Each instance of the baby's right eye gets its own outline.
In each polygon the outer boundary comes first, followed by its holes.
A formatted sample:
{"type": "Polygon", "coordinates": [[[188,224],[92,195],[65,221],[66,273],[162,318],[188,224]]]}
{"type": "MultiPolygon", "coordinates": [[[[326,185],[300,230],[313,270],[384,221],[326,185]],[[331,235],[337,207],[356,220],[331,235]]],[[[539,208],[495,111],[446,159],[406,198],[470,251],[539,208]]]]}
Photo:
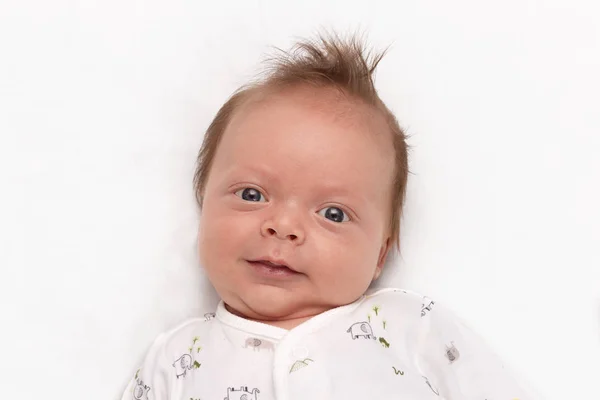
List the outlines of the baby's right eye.
{"type": "Polygon", "coordinates": [[[239,190],[235,192],[235,196],[236,195],[240,197],[244,200],[254,202],[261,202],[262,197],[264,202],[264,197],[261,192],[253,188],[245,188],[239,190]]]}

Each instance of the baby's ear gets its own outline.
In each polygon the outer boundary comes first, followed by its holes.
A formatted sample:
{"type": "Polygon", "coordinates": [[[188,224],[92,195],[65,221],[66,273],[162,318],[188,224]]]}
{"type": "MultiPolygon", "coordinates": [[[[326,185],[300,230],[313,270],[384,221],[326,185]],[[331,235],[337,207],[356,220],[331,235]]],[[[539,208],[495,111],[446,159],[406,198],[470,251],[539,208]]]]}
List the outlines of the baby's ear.
{"type": "Polygon", "coordinates": [[[391,241],[389,236],[382,245],[380,249],[380,252],[378,258],[375,273],[372,281],[377,280],[381,273],[387,257],[387,255],[390,249],[390,245],[391,241]]]}

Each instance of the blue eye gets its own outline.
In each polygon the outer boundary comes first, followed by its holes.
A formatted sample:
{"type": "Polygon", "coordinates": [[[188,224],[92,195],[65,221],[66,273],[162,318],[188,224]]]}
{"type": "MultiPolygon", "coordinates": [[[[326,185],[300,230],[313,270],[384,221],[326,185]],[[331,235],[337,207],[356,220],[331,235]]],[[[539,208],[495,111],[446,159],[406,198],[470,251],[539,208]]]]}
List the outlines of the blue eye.
{"type": "Polygon", "coordinates": [[[253,188],[245,188],[239,190],[235,192],[235,196],[236,195],[240,197],[244,200],[252,202],[260,202],[262,197],[264,201],[264,197],[261,192],[253,188]]]}
{"type": "Polygon", "coordinates": [[[319,214],[332,221],[337,223],[348,222],[349,220],[348,216],[344,213],[344,211],[337,207],[327,207],[319,211],[319,214]]]}

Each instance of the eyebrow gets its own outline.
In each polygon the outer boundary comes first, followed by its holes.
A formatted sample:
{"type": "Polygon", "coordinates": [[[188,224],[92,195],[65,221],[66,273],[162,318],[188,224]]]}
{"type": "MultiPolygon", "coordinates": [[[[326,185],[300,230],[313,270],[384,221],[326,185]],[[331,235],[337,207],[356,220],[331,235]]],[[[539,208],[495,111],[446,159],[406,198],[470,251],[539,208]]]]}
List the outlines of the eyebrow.
{"type": "Polygon", "coordinates": [[[269,181],[274,181],[279,183],[280,179],[277,175],[270,172],[266,169],[255,166],[241,166],[238,164],[232,164],[230,168],[227,171],[227,176],[235,174],[246,173],[248,172],[256,174],[269,181]]]}
{"type": "MultiPolygon", "coordinates": [[[[319,191],[330,193],[337,196],[349,196],[351,195],[350,191],[344,186],[333,184],[321,183],[323,184],[318,185],[317,187],[319,191]]],[[[361,195],[357,197],[363,199],[361,195]]],[[[356,197],[358,196],[350,196],[352,197],[356,197]]]]}

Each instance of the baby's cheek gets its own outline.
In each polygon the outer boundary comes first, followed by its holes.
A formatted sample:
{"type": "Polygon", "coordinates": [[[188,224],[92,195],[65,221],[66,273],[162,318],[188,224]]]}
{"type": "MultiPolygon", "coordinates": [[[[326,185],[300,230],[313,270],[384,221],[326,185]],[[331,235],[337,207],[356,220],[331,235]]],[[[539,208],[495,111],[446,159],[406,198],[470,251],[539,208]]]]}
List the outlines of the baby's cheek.
{"type": "Polygon", "coordinates": [[[354,291],[358,287],[362,287],[361,281],[365,280],[364,265],[360,251],[357,251],[355,243],[352,247],[347,247],[335,244],[326,245],[322,242],[315,254],[319,255],[318,259],[320,265],[315,268],[317,273],[321,276],[324,285],[337,287],[342,291],[354,291]]]}
{"type": "Polygon", "coordinates": [[[206,272],[209,279],[221,296],[225,295],[221,291],[226,289],[230,284],[232,276],[231,272],[235,265],[235,256],[234,249],[236,245],[229,234],[229,227],[225,220],[217,223],[205,225],[205,232],[201,235],[203,239],[200,248],[202,266],[206,272]]]}
{"type": "Polygon", "coordinates": [[[217,257],[230,257],[236,254],[236,249],[239,250],[247,235],[247,227],[244,218],[237,218],[232,216],[222,214],[209,217],[203,227],[204,231],[201,235],[203,238],[203,250],[217,257]]]}
{"type": "Polygon", "coordinates": [[[356,244],[352,247],[353,251],[348,251],[340,255],[340,260],[344,260],[340,267],[339,272],[348,290],[355,291],[362,291],[370,285],[375,269],[376,264],[369,255],[369,250],[356,244]]]}

